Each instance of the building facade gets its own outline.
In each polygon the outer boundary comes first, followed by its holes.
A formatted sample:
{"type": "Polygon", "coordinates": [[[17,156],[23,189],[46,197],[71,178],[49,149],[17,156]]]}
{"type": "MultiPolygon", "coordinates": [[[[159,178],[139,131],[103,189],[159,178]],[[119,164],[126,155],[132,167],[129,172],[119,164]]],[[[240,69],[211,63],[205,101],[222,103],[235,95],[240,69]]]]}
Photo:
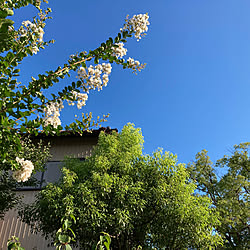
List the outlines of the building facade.
{"type": "MultiPolygon", "coordinates": [[[[35,196],[43,187],[49,183],[58,181],[61,175],[60,169],[65,156],[69,156],[83,160],[87,157],[91,155],[93,148],[97,143],[100,132],[110,133],[113,131],[118,131],[115,129],[111,130],[110,128],[101,128],[90,132],[86,132],[81,136],[77,134],[67,134],[60,136],[46,136],[41,134],[33,140],[42,139],[45,143],[50,142],[51,146],[50,152],[52,156],[47,163],[47,168],[45,172],[36,174],[37,180],[40,181],[41,185],[37,187],[27,187],[17,190],[17,194],[21,196],[23,202],[27,204],[31,203],[35,200],[35,196]]],[[[12,236],[18,237],[22,246],[27,250],[31,250],[35,249],[38,250],[55,249],[55,247],[49,247],[50,241],[45,239],[41,234],[34,234],[29,226],[21,221],[17,216],[17,211],[13,209],[6,213],[4,219],[0,221],[0,250],[4,250],[7,249],[7,241],[12,236]]]]}

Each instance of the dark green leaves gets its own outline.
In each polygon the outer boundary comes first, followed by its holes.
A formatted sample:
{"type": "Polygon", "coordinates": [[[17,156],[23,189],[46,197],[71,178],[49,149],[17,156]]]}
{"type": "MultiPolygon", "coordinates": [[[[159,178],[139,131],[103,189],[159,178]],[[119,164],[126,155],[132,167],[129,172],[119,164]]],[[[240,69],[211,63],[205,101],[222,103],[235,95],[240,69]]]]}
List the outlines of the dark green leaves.
{"type": "Polygon", "coordinates": [[[60,234],[58,237],[58,238],[61,244],[62,243],[66,243],[70,241],[71,239],[71,237],[67,235],[63,234],[60,234]]]}
{"type": "Polygon", "coordinates": [[[9,9],[0,9],[0,18],[6,18],[7,16],[11,16],[15,13],[11,10],[9,9]]]}

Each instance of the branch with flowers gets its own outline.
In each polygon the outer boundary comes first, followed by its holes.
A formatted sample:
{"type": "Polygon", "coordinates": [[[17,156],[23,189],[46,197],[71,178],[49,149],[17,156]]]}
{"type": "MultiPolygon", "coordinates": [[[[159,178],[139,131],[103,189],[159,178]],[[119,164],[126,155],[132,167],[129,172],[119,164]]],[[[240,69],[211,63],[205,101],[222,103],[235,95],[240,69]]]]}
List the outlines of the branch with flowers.
{"type": "Polygon", "coordinates": [[[71,123],[62,128],[60,117],[60,113],[66,104],[70,106],[76,105],[78,109],[82,109],[86,104],[89,92],[95,90],[101,91],[108,84],[112,68],[112,64],[117,64],[125,68],[131,69],[135,73],[142,70],[146,65],[130,57],[126,59],[127,50],[124,46],[128,38],[135,37],[138,41],[144,36],[148,29],[149,22],[149,18],[148,14],[144,14],[134,15],[132,18],[126,17],[125,23],[118,33],[114,38],[110,38],[94,50],[80,52],[70,56],[69,60],[60,67],[54,70],[50,70],[35,77],[28,83],[24,83],[18,82],[17,77],[23,74],[18,67],[24,58],[34,55],[54,41],[44,41],[45,34],[44,29],[47,20],[52,18],[48,15],[52,12],[50,8],[44,8],[48,1],[32,0],[7,0],[0,3],[0,93],[1,97],[0,102],[0,171],[13,170],[13,178],[17,181],[26,181],[31,174],[34,168],[32,159],[25,159],[20,157],[24,150],[22,141],[24,135],[36,135],[40,132],[47,134],[53,134],[66,133],[70,130],[80,134],[85,130],[89,130],[107,119],[108,115],[104,115],[103,117],[96,120],[92,119],[92,113],[82,113],[82,119],[76,119],[71,123]],[[14,18],[10,19],[10,15],[14,17],[15,10],[29,5],[33,5],[37,10],[38,15],[31,20],[24,20],[19,28],[15,28],[14,22],[14,18]],[[76,75],[77,80],[72,82],[56,93],[50,93],[49,90],[62,79],[66,77],[70,77],[76,75]],[[13,157],[13,150],[16,152],[16,156],[13,157]],[[8,152],[11,147],[12,152],[8,152]]]}

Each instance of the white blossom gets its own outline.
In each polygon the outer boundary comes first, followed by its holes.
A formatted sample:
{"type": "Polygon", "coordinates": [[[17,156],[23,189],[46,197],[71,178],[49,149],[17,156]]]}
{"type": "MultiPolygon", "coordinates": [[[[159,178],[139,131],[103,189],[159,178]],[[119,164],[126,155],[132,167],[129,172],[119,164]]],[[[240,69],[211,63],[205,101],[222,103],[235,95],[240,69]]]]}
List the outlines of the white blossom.
{"type": "Polygon", "coordinates": [[[97,64],[99,65],[96,65],[96,69],[100,71],[104,70],[103,69],[103,68],[101,64],[97,64]]]}
{"type": "Polygon", "coordinates": [[[31,50],[33,54],[37,54],[37,53],[39,50],[37,46],[35,45],[34,44],[31,48],[31,50]]]}
{"type": "Polygon", "coordinates": [[[24,26],[27,28],[29,28],[33,31],[36,32],[38,30],[37,25],[33,23],[28,20],[27,21],[23,21],[22,24],[24,26]]]}
{"type": "Polygon", "coordinates": [[[124,44],[120,42],[121,43],[118,43],[114,44],[118,46],[119,47],[115,47],[111,48],[113,49],[113,56],[116,56],[118,59],[118,57],[122,58],[125,54],[126,56],[127,50],[127,49],[123,47],[124,45],[124,44]]]}
{"type": "Polygon", "coordinates": [[[45,109],[44,110],[45,115],[44,119],[45,123],[45,126],[51,125],[55,128],[60,125],[61,125],[61,122],[60,117],[59,119],[61,109],[64,108],[63,103],[61,100],[58,102],[52,102],[48,103],[45,109]]]}
{"type": "MultiPolygon", "coordinates": [[[[88,98],[88,95],[85,93],[79,93],[75,91],[72,91],[73,96],[74,98],[77,102],[77,108],[80,109],[84,106],[85,106],[86,102],[88,98]]],[[[74,102],[70,101],[71,100],[68,100],[68,104],[71,106],[74,106],[74,102]]]]}
{"type": "Polygon", "coordinates": [[[103,82],[104,86],[107,86],[108,80],[109,82],[108,74],[104,74],[103,77],[103,82]]]}
{"type": "Polygon", "coordinates": [[[26,27],[27,27],[32,24],[28,19],[27,21],[23,21],[22,24],[23,25],[26,27]]]}
{"type": "Polygon", "coordinates": [[[134,60],[134,59],[129,57],[127,60],[127,62],[130,64],[128,65],[133,67],[134,66],[139,66],[140,64],[140,62],[136,60],[134,60]]]}
{"type": "Polygon", "coordinates": [[[39,42],[43,42],[43,39],[44,31],[40,26],[38,29],[38,38],[39,42]]]}
{"type": "Polygon", "coordinates": [[[109,75],[111,72],[112,67],[110,63],[102,63],[103,73],[104,71],[104,73],[109,75]]]}
{"type": "Polygon", "coordinates": [[[29,30],[31,33],[35,33],[35,34],[37,38],[39,43],[43,42],[43,39],[44,31],[42,27],[38,27],[37,25],[33,23],[28,20],[27,21],[23,21],[22,23],[23,27],[22,25],[19,29],[19,33],[21,37],[26,36],[28,33],[29,30]]]}
{"type": "Polygon", "coordinates": [[[34,166],[32,162],[28,160],[21,159],[18,157],[16,157],[16,161],[21,165],[21,169],[17,170],[13,172],[13,178],[17,180],[17,182],[23,182],[27,181],[30,177],[34,168],[34,166]]]}
{"type": "Polygon", "coordinates": [[[81,67],[79,68],[77,74],[78,72],[77,78],[81,80],[83,83],[82,88],[87,92],[91,89],[98,89],[98,91],[102,89],[103,86],[107,86],[108,80],[109,80],[108,76],[111,72],[111,70],[112,68],[110,63],[101,63],[103,64],[99,64],[94,67],[91,64],[87,69],[87,70],[83,67],[81,67]]]}
{"type": "Polygon", "coordinates": [[[90,75],[94,75],[95,71],[93,66],[91,64],[88,69],[88,74],[90,75]]]}
{"type": "Polygon", "coordinates": [[[121,30],[122,31],[128,30],[129,32],[131,31],[135,33],[135,35],[133,35],[137,38],[137,42],[138,41],[142,38],[140,37],[146,34],[144,33],[148,31],[148,25],[150,24],[148,20],[149,18],[148,14],[138,14],[140,15],[135,15],[130,19],[129,20],[127,16],[126,22],[121,30]]]}
{"type": "Polygon", "coordinates": [[[86,78],[87,76],[87,75],[86,71],[84,67],[80,67],[78,70],[78,76],[79,80],[81,78],[86,78]]]}

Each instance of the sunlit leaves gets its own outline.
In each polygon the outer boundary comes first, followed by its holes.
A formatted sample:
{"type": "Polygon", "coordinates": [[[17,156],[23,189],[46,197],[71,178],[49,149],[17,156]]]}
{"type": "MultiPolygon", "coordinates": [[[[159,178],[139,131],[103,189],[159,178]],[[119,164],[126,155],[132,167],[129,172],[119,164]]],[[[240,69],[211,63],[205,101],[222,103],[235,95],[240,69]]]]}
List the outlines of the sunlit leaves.
{"type": "Polygon", "coordinates": [[[203,194],[207,195],[212,199],[213,205],[220,214],[220,220],[221,224],[216,227],[217,232],[223,237],[225,247],[232,249],[235,248],[242,249],[246,249],[249,244],[249,239],[247,235],[249,235],[249,191],[250,169],[250,161],[248,149],[249,147],[249,143],[243,143],[235,146],[231,156],[225,156],[217,161],[214,165],[210,160],[205,149],[196,155],[196,162],[189,164],[188,170],[190,170],[191,178],[196,181],[198,190],[202,191],[203,194]],[[222,176],[217,175],[218,171],[223,171],[222,176]]]}
{"type": "Polygon", "coordinates": [[[76,234],[76,238],[83,249],[89,249],[99,239],[99,233],[104,231],[113,236],[111,246],[115,249],[130,249],[139,245],[151,249],[155,247],[161,249],[180,249],[191,248],[204,249],[220,244],[221,240],[219,236],[212,233],[214,227],[219,224],[218,215],[211,206],[210,198],[194,195],[195,183],[188,183],[188,173],[183,164],[178,164],[176,155],[159,150],[150,155],[143,155],[142,150],[144,141],[140,129],[134,128],[132,124],[127,124],[120,133],[114,131],[110,134],[101,133],[97,144],[91,156],[84,161],[73,159],[66,160],[63,172],[63,177],[60,183],[48,186],[39,196],[34,204],[26,207],[22,214],[23,219],[30,224],[36,224],[46,235],[54,237],[67,208],[64,198],[71,196],[70,207],[76,217],[76,224],[69,225],[76,234]]]}

